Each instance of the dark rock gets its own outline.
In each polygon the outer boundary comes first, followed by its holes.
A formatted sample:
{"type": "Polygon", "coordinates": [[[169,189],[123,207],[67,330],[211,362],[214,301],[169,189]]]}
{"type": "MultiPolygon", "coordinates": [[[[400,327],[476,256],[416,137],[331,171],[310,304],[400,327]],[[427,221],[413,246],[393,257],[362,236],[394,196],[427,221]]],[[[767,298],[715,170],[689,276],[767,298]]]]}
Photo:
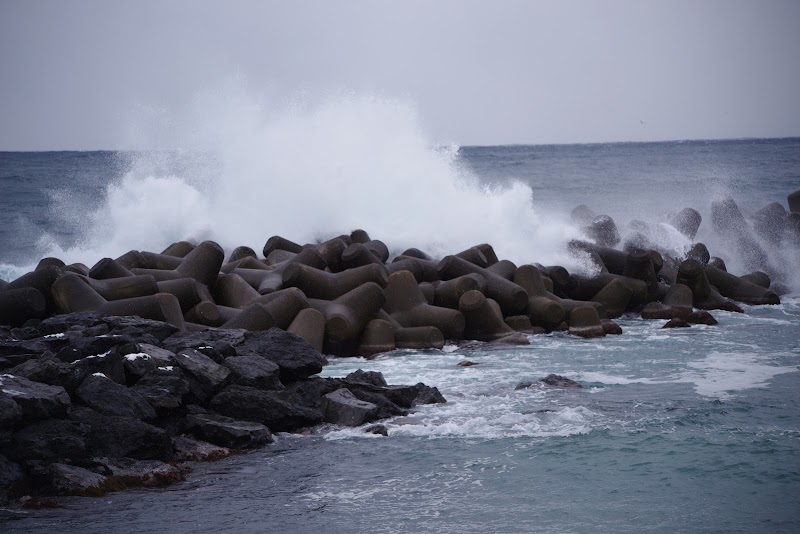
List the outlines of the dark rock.
{"type": "Polygon", "coordinates": [[[618,244],[621,238],[616,225],[613,219],[606,215],[599,215],[593,219],[590,225],[585,228],[587,235],[599,245],[612,248],[618,244]]]}
{"type": "Polygon", "coordinates": [[[428,386],[423,383],[419,383],[414,386],[417,390],[417,394],[412,403],[413,406],[424,404],[434,404],[447,402],[436,387],[432,387],[428,386]]]}
{"type": "Polygon", "coordinates": [[[533,386],[533,382],[529,381],[522,381],[524,382],[520,382],[515,386],[514,390],[520,390],[529,388],[533,386]]]}
{"type": "Polygon", "coordinates": [[[135,339],[152,344],[157,344],[180,331],[177,327],[169,323],[132,316],[110,316],[103,318],[103,322],[108,325],[113,334],[123,336],[128,336],[135,339]],[[152,338],[154,341],[144,341],[148,338],[152,338]]]}
{"type": "Polygon", "coordinates": [[[539,381],[545,384],[552,387],[573,388],[584,388],[581,384],[571,379],[555,374],[551,374],[539,381]]]}
{"type": "Polygon", "coordinates": [[[179,368],[164,367],[155,370],[138,381],[131,390],[147,401],[155,410],[159,416],[166,416],[172,413],[184,404],[186,397],[191,391],[189,383],[183,378],[183,374],[179,368]]]}
{"type": "Polygon", "coordinates": [[[142,420],[155,419],[156,413],[153,407],[137,392],[113,381],[101,373],[97,373],[87,377],[76,391],[77,397],[85,404],[96,411],[103,414],[135,418],[142,420]]]}
{"type": "Polygon", "coordinates": [[[606,335],[621,335],[623,332],[621,326],[617,323],[611,320],[607,319],[601,319],[601,323],[603,330],[606,335]]]}
{"type": "Polygon", "coordinates": [[[371,425],[365,428],[363,432],[367,433],[385,436],[389,437],[388,436],[388,429],[385,425],[381,424],[374,424],[376,425],[371,425]]]}
{"type": "Polygon", "coordinates": [[[365,371],[359,369],[347,375],[344,379],[345,382],[354,383],[365,383],[380,387],[386,387],[387,383],[381,372],[365,371]]]}
{"type": "Polygon", "coordinates": [[[678,328],[686,328],[691,327],[689,323],[681,319],[673,318],[668,321],[661,329],[678,328]]]}
{"type": "Polygon", "coordinates": [[[166,349],[176,353],[186,349],[195,349],[207,355],[218,363],[222,363],[223,358],[237,355],[235,347],[244,341],[246,336],[246,331],[237,329],[209,329],[199,332],[179,332],[164,340],[161,346],[166,349]]]}
{"type": "Polygon", "coordinates": [[[165,461],[172,459],[173,453],[171,438],[164,430],[131,417],[113,416],[104,415],[87,408],[75,408],[70,415],[70,419],[87,425],[86,446],[91,456],[128,457],[138,459],[155,459],[165,461]]]}
{"type": "Polygon", "coordinates": [[[237,419],[257,422],[266,425],[271,431],[289,431],[304,427],[311,426],[322,422],[322,415],[320,411],[286,401],[287,395],[272,391],[266,391],[244,386],[233,385],[226,388],[211,400],[210,407],[216,412],[237,419]]]}
{"type": "Polygon", "coordinates": [[[200,401],[204,401],[211,397],[214,393],[224,385],[230,372],[227,368],[214,362],[213,360],[204,354],[194,349],[185,349],[176,354],[176,363],[185,373],[188,382],[192,392],[200,401]]]}
{"type": "Polygon", "coordinates": [[[689,317],[685,320],[689,323],[696,324],[703,324],[712,326],[718,324],[718,321],[707,311],[701,310],[693,311],[689,317]]]}
{"type": "Polygon", "coordinates": [[[133,384],[150,373],[156,371],[162,367],[176,366],[175,354],[170,351],[148,344],[139,344],[137,352],[132,352],[124,355],[124,361],[123,361],[127,384],[133,384]]]}
{"type": "Polygon", "coordinates": [[[15,428],[17,424],[22,421],[23,413],[21,407],[10,397],[0,391],[0,431],[15,428]]]}
{"type": "Polygon", "coordinates": [[[325,361],[324,357],[302,338],[291,333],[276,328],[272,328],[266,331],[248,333],[245,341],[236,347],[237,354],[241,356],[254,355],[268,359],[279,366],[281,380],[284,384],[305,378],[321,372],[325,361]]]}
{"type": "Polygon", "coordinates": [[[268,428],[262,424],[254,422],[236,420],[232,418],[220,415],[207,413],[191,415],[187,418],[190,430],[198,437],[218,446],[235,449],[241,449],[254,448],[274,441],[268,428]]]}
{"type": "Polygon", "coordinates": [[[93,458],[97,469],[109,479],[106,486],[115,489],[123,489],[131,487],[161,487],[184,480],[187,470],[186,468],[173,465],[157,460],[142,460],[123,458],[93,458]]]}
{"type": "Polygon", "coordinates": [[[113,335],[103,335],[96,337],[69,336],[69,346],[65,347],[58,351],[57,356],[63,361],[70,363],[80,359],[91,357],[102,357],[110,354],[118,348],[127,344],[135,342],[135,340],[129,336],[113,335]]]}
{"type": "Polygon", "coordinates": [[[10,330],[10,337],[14,339],[21,340],[29,340],[41,337],[39,331],[36,327],[32,326],[25,326],[23,327],[14,328],[10,330]]]}
{"type": "Polygon", "coordinates": [[[249,356],[236,356],[225,359],[224,364],[231,372],[230,379],[231,383],[245,386],[249,386],[261,389],[283,389],[283,385],[280,381],[280,369],[278,365],[267,359],[259,356],[247,355],[249,356]]]}
{"type": "MultiPolygon", "coordinates": [[[[408,412],[387,398],[382,390],[374,391],[359,388],[351,385],[348,389],[358,400],[373,404],[377,407],[377,411],[375,415],[375,419],[383,419],[394,416],[403,416],[408,414],[408,412]]],[[[324,405],[324,400],[322,404],[324,405]]]]}
{"type": "Polygon", "coordinates": [[[102,315],[95,312],[79,312],[75,313],[56,315],[45,319],[37,326],[42,335],[51,335],[63,333],[73,327],[91,327],[103,323],[103,319],[102,315]]]}
{"type": "Polygon", "coordinates": [[[231,455],[230,448],[222,447],[203,441],[196,440],[185,436],[177,436],[173,438],[173,444],[175,451],[175,460],[180,461],[216,461],[231,455]]]}
{"type": "Polygon", "coordinates": [[[0,504],[2,504],[7,498],[15,493],[18,485],[20,485],[24,478],[24,473],[21,467],[17,464],[11,461],[0,453],[0,504]]]}
{"type": "Polygon", "coordinates": [[[77,422],[65,420],[48,419],[25,427],[15,434],[8,450],[9,457],[16,460],[50,460],[61,458],[79,459],[86,457],[85,427],[77,422]]]}
{"type": "Polygon", "coordinates": [[[99,373],[104,375],[117,384],[126,384],[124,365],[124,358],[114,347],[106,352],[82,358],[71,363],[71,374],[70,379],[63,385],[69,392],[74,392],[86,378],[94,374],[99,373]]]}
{"type": "Polygon", "coordinates": [[[71,404],[69,396],[63,387],[57,386],[52,386],[32,381],[22,377],[5,374],[0,376],[0,393],[10,398],[20,406],[24,418],[28,421],[57,417],[63,417],[71,404]]]}
{"type": "Polygon", "coordinates": [[[60,386],[65,387],[71,380],[73,376],[73,368],[68,364],[63,362],[50,353],[47,353],[37,358],[32,358],[8,370],[8,374],[23,377],[35,382],[38,382],[54,386],[60,386]]]}
{"type": "Polygon", "coordinates": [[[106,477],[84,468],[60,463],[54,463],[46,466],[46,481],[48,489],[47,493],[59,495],[94,496],[98,496],[104,494],[107,481],[106,477]]]}
{"type": "Polygon", "coordinates": [[[46,342],[41,339],[27,340],[21,340],[8,339],[4,340],[0,340],[0,357],[16,356],[17,355],[37,356],[48,351],[50,347],[46,342]]]}
{"type": "Polygon", "coordinates": [[[460,362],[456,365],[463,367],[469,367],[474,366],[480,364],[478,362],[474,362],[467,360],[465,360],[460,362]]]}
{"type": "Polygon", "coordinates": [[[354,396],[352,392],[344,388],[342,388],[323,396],[323,400],[322,404],[325,421],[335,424],[350,426],[358,426],[376,419],[378,412],[378,406],[372,403],[360,400],[354,396]]]}

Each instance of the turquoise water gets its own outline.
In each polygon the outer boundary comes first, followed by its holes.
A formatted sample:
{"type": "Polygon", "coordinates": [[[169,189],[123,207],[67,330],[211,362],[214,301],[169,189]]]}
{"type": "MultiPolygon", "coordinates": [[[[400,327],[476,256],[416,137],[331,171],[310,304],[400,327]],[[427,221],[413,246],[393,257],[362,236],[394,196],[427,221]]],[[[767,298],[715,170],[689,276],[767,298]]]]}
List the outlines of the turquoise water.
{"type": "MultiPolygon", "coordinates": [[[[448,346],[442,351],[397,351],[370,361],[355,358],[332,359],[323,376],[343,376],[358,368],[383,372],[389,383],[424,383],[438,387],[449,403],[422,407],[409,416],[387,420],[389,438],[325,425],[305,435],[279,435],[274,445],[214,463],[198,464],[187,481],[164,490],[128,491],[96,499],[66,498],[61,509],[26,511],[16,519],[0,519],[3,532],[292,532],[800,532],[800,300],[796,287],[780,306],[745,307],[745,313],[712,312],[720,325],[662,330],[663,321],[644,321],[632,315],[619,319],[624,334],[588,341],[558,333],[530,338],[530,347],[448,346]],[[554,372],[579,381],[584,389],[515,388],[521,382],[534,381],[554,372]],[[456,365],[465,359],[479,364],[470,368],[456,365]]],[[[664,209],[691,205],[707,216],[710,199],[719,191],[732,193],[747,214],[800,188],[800,140],[760,141],[749,142],[691,143],[557,147],[477,147],[461,149],[459,159],[492,184],[527,178],[538,209],[566,209],[584,201],[617,217],[619,225],[647,210],[655,221],[664,209]],[[628,203],[622,215],[612,209],[628,203]]],[[[17,216],[45,227],[64,215],[10,201],[17,216]]],[[[79,228],[60,233],[65,248],[82,238],[79,228]]],[[[2,255],[8,273],[25,263],[2,255]]],[[[101,185],[88,187],[81,194],[103,196],[101,185]]],[[[66,187],[53,176],[52,188],[66,187]]]]}

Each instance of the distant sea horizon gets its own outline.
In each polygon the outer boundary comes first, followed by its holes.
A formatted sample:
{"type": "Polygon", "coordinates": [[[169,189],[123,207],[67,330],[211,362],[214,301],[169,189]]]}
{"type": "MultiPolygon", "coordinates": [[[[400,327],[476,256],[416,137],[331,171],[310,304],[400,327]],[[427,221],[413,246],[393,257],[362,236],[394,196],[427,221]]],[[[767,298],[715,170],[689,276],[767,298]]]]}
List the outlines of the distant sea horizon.
{"type": "MultiPolygon", "coordinates": [[[[786,141],[800,139],[800,133],[796,135],[767,137],[752,136],[723,138],[692,138],[649,140],[622,140],[575,142],[526,142],[483,144],[440,143],[432,145],[432,147],[447,146],[453,145],[462,148],[507,147],[537,147],[578,146],[609,145],[640,145],[703,142],[737,142],[760,141],[786,141]]],[[[72,152],[157,152],[190,151],[195,149],[184,147],[173,147],[165,148],[56,148],[34,149],[10,149],[0,148],[0,153],[49,153],[72,152]]]]}

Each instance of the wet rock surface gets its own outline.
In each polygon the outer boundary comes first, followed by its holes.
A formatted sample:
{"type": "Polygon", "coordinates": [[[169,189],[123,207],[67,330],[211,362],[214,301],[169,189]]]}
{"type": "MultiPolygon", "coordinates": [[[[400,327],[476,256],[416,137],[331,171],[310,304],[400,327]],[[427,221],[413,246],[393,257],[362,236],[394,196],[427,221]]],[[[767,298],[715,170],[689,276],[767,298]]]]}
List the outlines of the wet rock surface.
{"type": "Polygon", "coordinates": [[[255,332],[215,329],[186,333],[159,321],[78,313],[55,316],[20,328],[0,330],[0,336],[15,364],[0,374],[0,503],[54,495],[96,495],[137,486],[160,486],[184,479],[188,468],[181,462],[219,460],[238,450],[267,446],[274,441],[273,432],[298,431],[325,422],[356,426],[391,416],[404,415],[416,404],[444,402],[437,389],[423,385],[389,386],[380,373],[357,371],[341,379],[313,377],[327,360],[301,337],[278,329],[255,332]]]}

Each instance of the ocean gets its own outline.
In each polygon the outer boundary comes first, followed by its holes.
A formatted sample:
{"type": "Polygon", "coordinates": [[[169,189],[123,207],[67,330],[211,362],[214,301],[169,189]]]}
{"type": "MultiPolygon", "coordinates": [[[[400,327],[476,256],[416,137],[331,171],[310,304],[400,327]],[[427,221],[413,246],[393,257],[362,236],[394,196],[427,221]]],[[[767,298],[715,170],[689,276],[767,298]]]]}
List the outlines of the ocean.
{"type": "MultiPolygon", "coordinates": [[[[662,330],[663,323],[625,314],[619,321],[624,334],[589,341],[560,333],[532,336],[530,346],[447,346],[441,351],[395,351],[371,360],[332,357],[322,375],[339,377],[357,369],[382,372],[389,383],[425,383],[439,388],[448,403],[421,407],[409,416],[387,420],[388,438],[325,425],[301,435],[279,434],[274,444],[213,463],[197,464],[187,481],[162,490],[133,490],[95,498],[64,498],[61,508],[32,511],[0,522],[2,532],[365,532],[601,532],[799,532],[800,526],[800,287],[798,250],[781,246],[767,249],[789,291],[776,306],[743,306],[745,314],[713,311],[719,325],[662,330]],[[584,389],[538,387],[536,381],[552,372],[579,381],[584,389]],[[466,359],[479,365],[460,367],[466,359]]],[[[800,138],[540,146],[434,147],[411,126],[383,126],[379,137],[366,129],[362,138],[306,135],[304,145],[279,139],[268,145],[231,143],[216,151],[0,153],[0,278],[11,280],[48,254],[87,264],[134,249],[158,250],[179,239],[215,239],[228,250],[243,243],[259,250],[272,234],[305,243],[361,227],[396,251],[413,245],[441,256],[481,242],[493,243],[499,257],[522,263],[564,264],[573,271],[589,268],[565,252],[563,242],[581,234],[568,215],[580,203],[614,218],[624,237],[629,221],[644,220],[662,244],[680,252],[691,243],[657,225],[684,207],[696,208],[705,218],[697,237],[736,274],[744,274],[740,261],[710,227],[710,202],[731,195],[747,217],[800,188],[800,138]]]]}

